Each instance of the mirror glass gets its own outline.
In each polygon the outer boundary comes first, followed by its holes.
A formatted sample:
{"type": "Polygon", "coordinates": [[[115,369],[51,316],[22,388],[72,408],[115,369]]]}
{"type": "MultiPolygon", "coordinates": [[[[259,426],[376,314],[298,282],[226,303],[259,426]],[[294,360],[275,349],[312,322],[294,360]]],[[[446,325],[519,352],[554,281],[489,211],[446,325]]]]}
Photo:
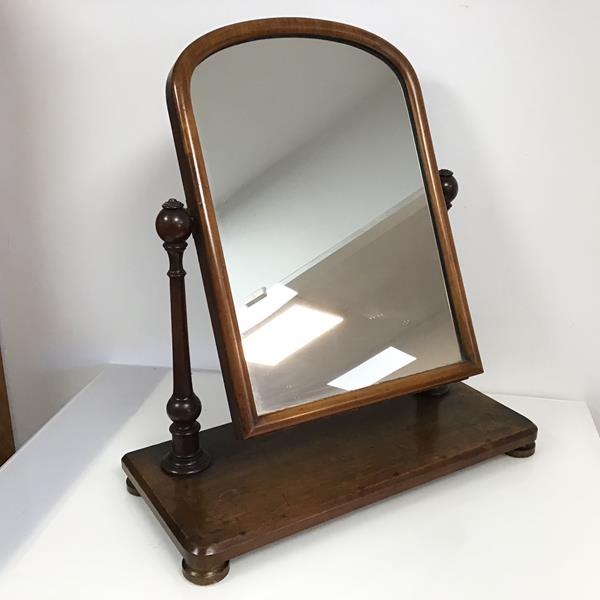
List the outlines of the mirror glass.
{"type": "Polygon", "coordinates": [[[347,44],[310,38],[277,38],[244,43],[212,54],[195,69],[191,82],[192,101],[257,412],[263,414],[461,361],[461,354],[449,303],[428,202],[402,85],[393,71],[377,57],[347,44]]]}

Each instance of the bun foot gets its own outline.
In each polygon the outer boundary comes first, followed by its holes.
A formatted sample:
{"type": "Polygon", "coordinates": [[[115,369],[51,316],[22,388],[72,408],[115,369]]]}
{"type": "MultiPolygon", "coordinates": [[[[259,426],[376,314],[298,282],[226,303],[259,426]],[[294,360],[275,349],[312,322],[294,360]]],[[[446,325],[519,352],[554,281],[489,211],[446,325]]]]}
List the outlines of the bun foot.
{"type": "Polygon", "coordinates": [[[197,585],[209,585],[220,581],[225,578],[229,571],[229,560],[223,563],[207,570],[196,570],[189,566],[183,559],[182,563],[183,575],[191,582],[197,585]]]}
{"type": "Polygon", "coordinates": [[[534,455],[536,443],[534,442],[515,449],[505,453],[509,456],[519,458],[525,458],[534,455]]]}
{"type": "Polygon", "coordinates": [[[129,478],[126,478],[126,488],[129,493],[134,496],[139,497],[140,497],[140,493],[138,492],[129,478]]]}

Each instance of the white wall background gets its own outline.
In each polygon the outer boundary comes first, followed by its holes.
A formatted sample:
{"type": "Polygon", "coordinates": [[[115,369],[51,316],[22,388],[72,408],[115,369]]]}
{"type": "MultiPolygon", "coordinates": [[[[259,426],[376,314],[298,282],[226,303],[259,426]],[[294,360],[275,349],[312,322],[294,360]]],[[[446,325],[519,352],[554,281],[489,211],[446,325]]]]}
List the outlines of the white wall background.
{"type": "MultiPolygon", "coordinates": [[[[158,205],[170,196],[183,197],[164,102],[164,80],[173,61],[189,41],[220,25],[244,19],[280,15],[314,16],[356,24],[389,39],[409,57],[420,76],[439,164],[454,169],[461,183],[461,193],[450,214],[486,374],[472,380],[479,389],[587,400],[600,418],[600,370],[598,360],[600,280],[599,187],[597,180],[600,89],[598,78],[600,5],[592,0],[414,1],[219,1],[4,0],[0,5],[1,120],[0,332],[17,441],[21,444],[106,362],[167,365],[170,355],[166,258],[152,227],[158,205]]],[[[191,252],[188,257],[190,321],[194,367],[218,365],[198,271],[191,252]]]]}

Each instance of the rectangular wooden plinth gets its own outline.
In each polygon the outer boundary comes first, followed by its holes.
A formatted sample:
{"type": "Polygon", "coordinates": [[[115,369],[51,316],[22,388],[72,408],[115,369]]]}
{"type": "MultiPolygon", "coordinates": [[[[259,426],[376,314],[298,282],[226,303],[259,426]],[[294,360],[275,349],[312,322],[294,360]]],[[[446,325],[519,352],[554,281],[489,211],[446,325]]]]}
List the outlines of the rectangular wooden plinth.
{"type": "Polygon", "coordinates": [[[123,457],[123,467],[134,487],[145,499],[182,554],[190,572],[202,574],[217,572],[231,558],[383,498],[489,458],[534,443],[538,430],[531,421],[462,383],[452,384],[447,395],[438,398],[415,395],[402,397],[245,441],[236,440],[231,424],[201,431],[201,444],[213,457],[212,465],[201,474],[189,477],[174,477],[163,473],[159,463],[168,450],[168,442],[129,453],[123,457]]]}

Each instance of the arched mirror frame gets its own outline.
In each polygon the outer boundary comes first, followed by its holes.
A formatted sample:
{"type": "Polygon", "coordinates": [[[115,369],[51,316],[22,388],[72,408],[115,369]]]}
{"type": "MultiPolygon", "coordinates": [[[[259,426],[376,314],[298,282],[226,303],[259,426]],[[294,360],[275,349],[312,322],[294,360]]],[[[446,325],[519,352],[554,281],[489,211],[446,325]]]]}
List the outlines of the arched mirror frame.
{"type": "Polygon", "coordinates": [[[167,83],[167,102],[188,209],[194,218],[193,235],[199,260],[233,422],[239,435],[246,438],[398,396],[416,392],[466,378],[482,372],[481,364],[453,241],[418,79],[408,60],[392,45],[378,36],[355,27],[334,22],[302,18],[272,18],[245,22],[223,27],[199,38],[184,50],[171,70],[167,83]],[[247,366],[245,360],[213,204],[191,101],[191,79],[195,68],[209,56],[228,47],[256,40],[283,37],[317,38],[348,44],[366,51],[383,60],[396,74],[402,85],[409,110],[450,304],[463,359],[459,362],[363,388],[265,414],[257,415],[247,366]]]}

